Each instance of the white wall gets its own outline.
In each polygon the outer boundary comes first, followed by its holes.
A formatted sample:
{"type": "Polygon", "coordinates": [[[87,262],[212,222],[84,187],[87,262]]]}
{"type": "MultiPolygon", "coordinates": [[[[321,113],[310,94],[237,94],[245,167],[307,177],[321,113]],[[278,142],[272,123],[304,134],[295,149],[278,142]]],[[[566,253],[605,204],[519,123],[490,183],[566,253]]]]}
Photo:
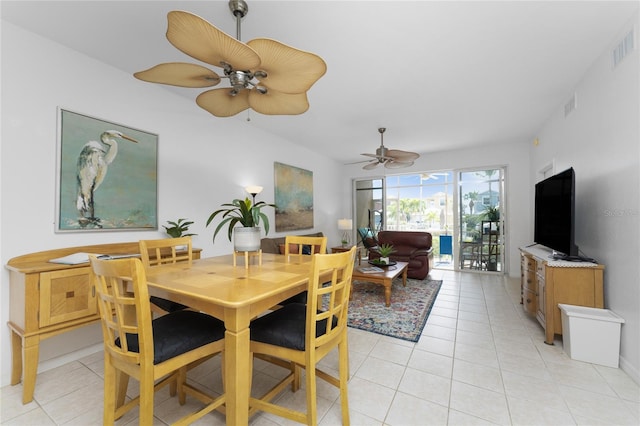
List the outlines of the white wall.
{"type": "MultiPolygon", "coordinates": [[[[0,252],[2,265],[15,256],[55,248],[163,237],[163,231],[54,234],[55,203],[57,106],[63,108],[159,134],[159,163],[158,167],[159,197],[159,225],[181,217],[188,217],[196,222],[190,230],[198,234],[194,239],[194,245],[203,249],[203,256],[230,253],[232,246],[224,235],[211,242],[213,228],[205,228],[207,218],[220,204],[245,195],[243,187],[249,184],[259,184],[265,188],[258,200],[273,202],[273,162],[277,161],[314,171],[314,230],[326,232],[332,245],[338,242],[337,218],[342,215],[332,193],[341,183],[339,176],[341,165],[332,160],[258,130],[242,118],[218,119],[200,109],[194,102],[172,94],[158,85],[144,84],[129,75],[3,21],[2,26],[2,83],[1,196],[2,207],[0,252]]],[[[45,340],[41,346],[40,362],[55,358],[101,342],[99,327],[85,327],[76,331],[45,340]]],[[[8,384],[10,376],[9,334],[6,325],[0,328],[1,346],[1,385],[8,384]]],[[[9,316],[9,273],[2,267],[0,323],[5,325],[9,316]]],[[[274,231],[273,211],[267,211],[271,218],[272,230],[270,236],[277,235],[274,231]]]]}
{"type": "Polygon", "coordinates": [[[585,74],[574,90],[567,92],[567,102],[573,93],[577,93],[577,109],[565,118],[562,104],[558,108],[539,131],[539,145],[530,149],[532,183],[538,180],[537,172],[547,164],[555,162],[555,172],[574,166],[576,174],[576,243],[585,256],[594,258],[606,267],[604,279],[605,292],[604,296],[605,308],[611,309],[625,319],[621,335],[621,367],[640,383],[640,189],[639,75],[638,32],[640,28],[637,13],[602,55],[585,74]],[[636,48],[616,69],[612,67],[612,49],[634,25],[636,48]]]}
{"type": "MultiPolygon", "coordinates": [[[[506,221],[506,227],[505,236],[508,249],[506,260],[509,275],[514,277],[519,276],[520,272],[518,248],[531,243],[532,236],[529,230],[529,224],[532,220],[531,210],[528,151],[527,142],[514,142],[516,143],[490,145],[480,148],[448,151],[424,154],[410,168],[387,171],[387,174],[419,173],[425,171],[433,171],[472,168],[489,169],[496,166],[506,166],[506,210],[503,216],[506,221]]],[[[343,176],[350,186],[352,177],[368,177],[381,176],[386,170],[380,167],[371,171],[363,170],[361,165],[346,166],[343,176]]],[[[345,195],[344,205],[351,205],[351,193],[345,195]]]]}

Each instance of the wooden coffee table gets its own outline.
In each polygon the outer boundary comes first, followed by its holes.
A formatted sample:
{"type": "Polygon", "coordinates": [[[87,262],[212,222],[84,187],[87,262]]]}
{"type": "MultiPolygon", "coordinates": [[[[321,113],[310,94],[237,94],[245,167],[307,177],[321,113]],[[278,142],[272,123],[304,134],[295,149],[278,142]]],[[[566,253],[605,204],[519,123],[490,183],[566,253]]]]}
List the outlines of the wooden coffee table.
{"type": "MultiPolygon", "coordinates": [[[[407,262],[398,262],[394,265],[386,267],[380,267],[384,271],[375,273],[369,273],[361,272],[359,268],[366,268],[374,265],[367,264],[360,266],[355,266],[353,270],[352,282],[356,280],[369,282],[382,285],[384,286],[385,296],[385,306],[390,307],[391,289],[393,279],[402,274],[403,284],[406,287],[408,264],[407,262]]],[[[353,286],[352,288],[352,294],[353,292],[353,286]]]]}

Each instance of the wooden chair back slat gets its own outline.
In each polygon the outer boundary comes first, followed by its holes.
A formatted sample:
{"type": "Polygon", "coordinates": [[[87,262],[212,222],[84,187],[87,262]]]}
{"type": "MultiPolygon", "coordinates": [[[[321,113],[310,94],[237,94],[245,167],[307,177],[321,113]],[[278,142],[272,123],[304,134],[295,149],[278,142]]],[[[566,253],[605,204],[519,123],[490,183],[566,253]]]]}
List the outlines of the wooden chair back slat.
{"type": "Polygon", "coordinates": [[[324,254],[327,252],[327,237],[319,237],[297,236],[290,235],[285,237],[285,254],[287,261],[300,260],[300,257],[304,255],[303,252],[305,246],[310,246],[312,255],[317,253],[324,254]],[[293,248],[297,249],[294,251],[290,250],[293,248]]]}
{"type": "Polygon", "coordinates": [[[192,247],[192,240],[190,236],[185,237],[150,240],[140,240],[139,245],[142,262],[146,268],[167,264],[173,264],[179,262],[187,262],[190,267],[193,258],[192,247]]]}

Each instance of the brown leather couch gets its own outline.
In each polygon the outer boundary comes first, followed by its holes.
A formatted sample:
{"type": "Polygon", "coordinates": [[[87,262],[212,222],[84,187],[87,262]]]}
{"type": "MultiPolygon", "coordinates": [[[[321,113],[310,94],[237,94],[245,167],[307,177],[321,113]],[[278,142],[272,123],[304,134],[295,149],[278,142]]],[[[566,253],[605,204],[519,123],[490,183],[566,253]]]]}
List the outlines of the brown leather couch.
{"type": "MultiPolygon", "coordinates": [[[[377,235],[377,240],[380,245],[387,244],[393,245],[395,252],[389,256],[391,260],[398,261],[409,262],[407,277],[421,280],[427,277],[430,269],[429,264],[429,257],[432,251],[432,235],[426,232],[410,231],[380,231],[377,235]]],[[[381,256],[374,248],[369,250],[369,259],[376,259],[381,256]]]]}

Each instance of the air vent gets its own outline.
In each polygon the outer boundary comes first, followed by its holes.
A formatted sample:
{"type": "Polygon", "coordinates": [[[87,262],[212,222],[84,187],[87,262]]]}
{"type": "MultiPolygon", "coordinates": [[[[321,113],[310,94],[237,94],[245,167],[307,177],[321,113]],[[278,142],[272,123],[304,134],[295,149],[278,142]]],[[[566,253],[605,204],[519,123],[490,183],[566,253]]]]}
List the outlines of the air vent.
{"type": "Polygon", "coordinates": [[[621,62],[628,54],[634,50],[634,30],[632,29],[620,42],[614,49],[612,53],[613,67],[617,67],[621,62]]]}
{"type": "Polygon", "coordinates": [[[576,93],[574,93],[570,100],[565,104],[564,109],[564,114],[566,118],[570,113],[576,109],[577,105],[576,97],[576,93]]]}

